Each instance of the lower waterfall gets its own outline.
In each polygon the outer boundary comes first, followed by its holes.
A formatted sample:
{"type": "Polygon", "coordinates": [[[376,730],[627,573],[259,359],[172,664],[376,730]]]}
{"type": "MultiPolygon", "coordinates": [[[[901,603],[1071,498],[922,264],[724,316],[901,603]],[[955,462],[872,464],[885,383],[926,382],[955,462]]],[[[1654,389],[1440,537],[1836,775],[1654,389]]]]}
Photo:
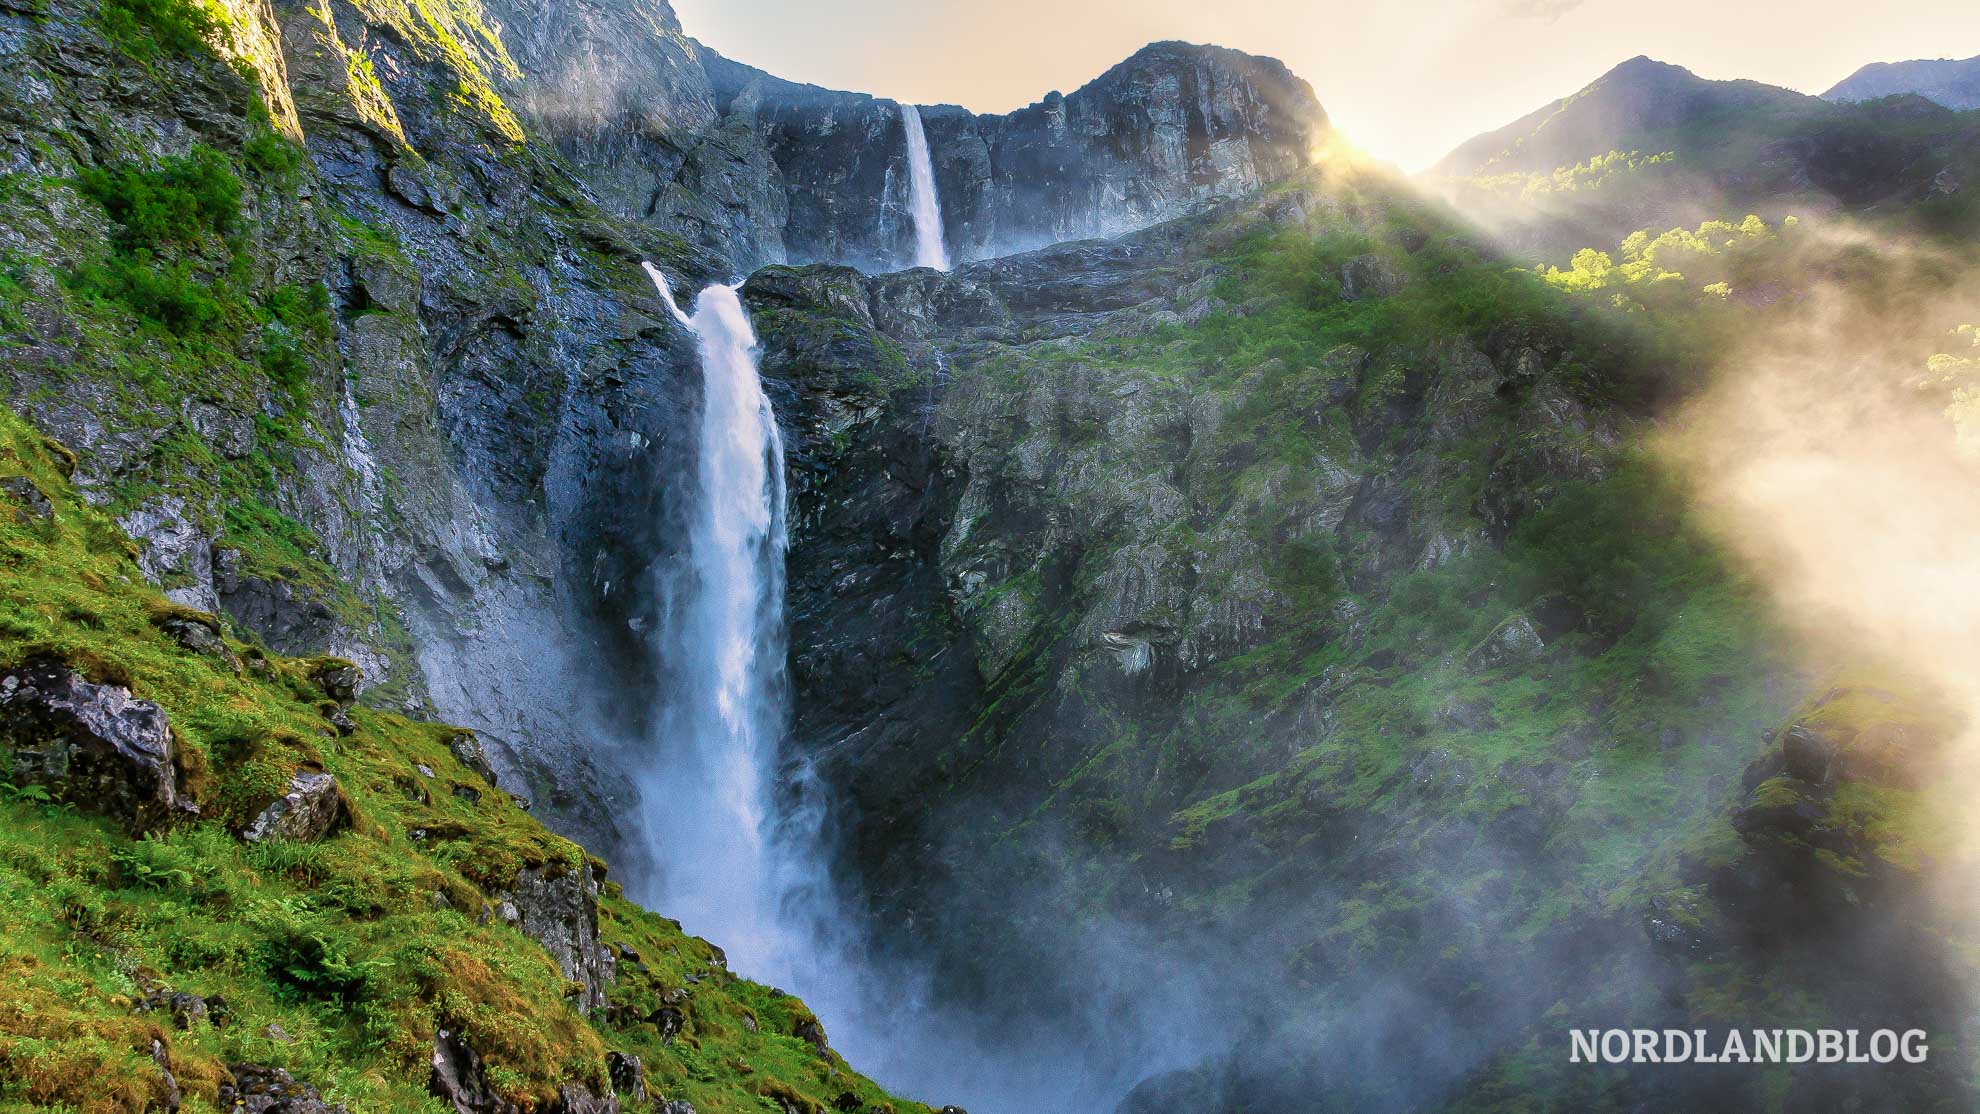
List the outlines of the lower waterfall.
{"type": "Polygon", "coordinates": [[[756,340],[736,287],[715,285],[700,291],[691,317],[676,308],[664,276],[648,263],[647,270],[676,318],[697,336],[704,391],[686,561],[658,578],[663,627],[656,642],[665,681],[645,767],[635,773],[642,792],[642,829],[658,875],[643,886],[641,896],[680,920],[688,930],[720,942],[741,969],[758,978],[791,979],[793,960],[816,949],[793,899],[810,890],[822,869],[782,850],[790,813],[775,806],[788,708],[784,590],[786,492],[782,438],[755,364],[756,340]]]}

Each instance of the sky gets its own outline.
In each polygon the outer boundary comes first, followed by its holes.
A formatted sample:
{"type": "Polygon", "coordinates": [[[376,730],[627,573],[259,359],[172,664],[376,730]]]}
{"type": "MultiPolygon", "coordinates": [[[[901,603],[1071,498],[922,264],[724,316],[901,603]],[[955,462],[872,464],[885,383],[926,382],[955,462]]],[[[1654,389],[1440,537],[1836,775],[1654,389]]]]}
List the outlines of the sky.
{"type": "Polygon", "coordinates": [[[1714,79],[1748,78],[1819,94],[1866,62],[1980,55],[1980,3],[1975,0],[1185,0],[671,0],[688,33],[728,56],[791,79],[923,104],[956,103],[980,112],[1005,112],[1032,102],[1053,89],[1070,92],[1152,40],[1173,39],[1212,43],[1280,58],[1312,84],[1337,126],[1360,148],[1411,171],[1425,168],[1464,140],[1571,93],[1629,57],[1644,53],[1714,79]]]}

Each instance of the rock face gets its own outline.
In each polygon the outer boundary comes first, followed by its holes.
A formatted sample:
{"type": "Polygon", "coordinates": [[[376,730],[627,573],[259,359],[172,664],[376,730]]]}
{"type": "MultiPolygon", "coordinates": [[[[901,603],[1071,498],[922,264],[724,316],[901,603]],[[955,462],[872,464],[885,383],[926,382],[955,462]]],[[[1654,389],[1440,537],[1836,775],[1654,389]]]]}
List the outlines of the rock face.
{"type": "MultiPolygon", "coordinates": [[[[1253,192],[1307,167],[1328,136],[1327,119],[1308,85],[1275,60],[1172,41],[1151,45],[1069,96],[1054,92],[1039,103],[1004,116],[978,116],[950,105],[922,109],[952,258],[967,260],[1014,253],[1061,241],[1118,234],[1253,192]]],[[[874,271],[894,270],[913,261],[913,239],[905,138],[896,103],[787,82],[710,54],[705,60],[717,106],[727,120],[749,129],[777,168],[786,199],[781,254],[758,255],[757,262],[836,262],[874,271]]]]}
{"type": "Polygon", "coordinates": [[[0,674],[0,737],[9,749],[14,783],[39,786],[83,809],[117,817],[138,831],[155,828],[197,809],[178,794],[172,733],[164,712],[156,703],[135,699],[128,688],[91,682],[64,663],[42,660],[0,674]]]}

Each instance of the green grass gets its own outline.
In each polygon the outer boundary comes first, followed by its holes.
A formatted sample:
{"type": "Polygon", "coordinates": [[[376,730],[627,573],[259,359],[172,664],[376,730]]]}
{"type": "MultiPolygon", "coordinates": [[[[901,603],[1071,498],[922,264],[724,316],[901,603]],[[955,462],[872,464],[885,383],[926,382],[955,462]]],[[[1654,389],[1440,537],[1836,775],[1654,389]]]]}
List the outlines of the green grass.
{"type": "Polygon", "coordinates": [[[589,859],[459,763],[446,743],[456,731],[358,707],[349,738],[328,731],[311,660],[286,660],[234,641],[244,669],[186,651],[161,632],[163,620],[193,616],[143,585],[127,539],[71,489],[58,451],[10,412],[0,412],[0,474],[26,476],[53,501],[54,519],[42,522],[0,501],[0,665],[50,657],[164,705],[176,733],[182,782],[203,818],[134,839],[117,820],[90,815],[89,803],[11,784],[0,796],[0,1107],[139,1112],[162,1098],[150,1042],[163,1039],[189,1110],[209,1109],[228,1062],[280,1065],[358,1111],[436,1111],[425,1090],[434,1031],[456,1029],[487,1058],[496,1087],[515,1101],[543,1103],[565,1079],[602,1085],[607,1047],[641,1054],[657,1094],[686,1098],[704,1112],[769,1112],[773,1093],[818,1111],[849,1090],[875,1111],[894,1100],[797,1036],[805,1007],[712,966],[709,946],[608,891],[601,922],[606,939],[635,946],[649,971],[626,967],[610,994],[625,1024],[577,1012],[571,987],[537,943],[478,912],[525,869],[578,870],[589,859]],[[301,764],[330,771],[350,801],[353,824],[321,844],[243,845],[229,831],[251,819],[301,764]],[[224,1024],[202,1022],[181,1033],[157,1013],[133,1013],[132,1002],[159,985],[226,1001],[224,1024]],[[663,991],[687,987],[682,1032],[667,1044],[644,1018],[663,991]],[[481,788],[475,801],[450,792],[455,784],[481,788]],[[271,1022],[293,1040],[266,1037],[271,1022]]]}

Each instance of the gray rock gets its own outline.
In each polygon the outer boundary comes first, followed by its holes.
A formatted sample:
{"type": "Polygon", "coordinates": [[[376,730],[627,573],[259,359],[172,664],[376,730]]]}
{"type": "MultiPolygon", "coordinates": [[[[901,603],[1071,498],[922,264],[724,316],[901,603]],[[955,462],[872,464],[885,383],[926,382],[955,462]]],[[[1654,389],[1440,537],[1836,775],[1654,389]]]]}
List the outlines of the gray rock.
{"type": "Polygon", "coordinates": [[[160,623],[159,628],[181,646],[189,651],[219,660],[236,673],[241,669],[241,661],[214,626],[202,620],[186,617],[171,617],[160,623]]]}
{"type": "Polygon", "coordinates": [[[16,516],[34,520],[47,521],[53,518],[52,504],[31,479],[25,476],[0,477],[0,491],[16,505],[16,516]]]}
{"type": "Polygon", "coordinates": [[[498,777],[478,739],[473,732],[461,731],[448,738],[448,748],[463,765],[481,777],[491,787],[498,787],[498,777]]]}
{"type": "Polygon", "coordinates": [[[502,903],[504,919],[544,946],[566,978],[583,986],[578,1006],[586,1012],[604,1007],[605,991],[610,967],[598,929],[598,907],[599,881],[593,869],[588,864],[577,869],[542,867],[523,870],[502,903]]]}
{"type": "Polygon", "coordinates": [[[324,838],[346,823],[348,818],[344,803],[333,776],[323,772],[299,771],[292,778],[288,792],[268,805],[242,833],[242,838],[250,843],[280,838],[299,842],[313,842],[324,838]]]}
{"type": "Polygon", "coordinates": [[[1351,259],[1342,266],[1340,281],[1341,295],[1345,300],[1356,301],[1372,298],[1392,296],[1400,291],[1406,283],[1406,277],[1398,271],[1382,256],[1369,254],[1351,259]]]}
{"type": "Polygon", "coordinates": [[[1468,662],[1473,670],[1493,669],[1517,662],[1529,660],[1544,652],[1547,645],[1526,615],[1513,615],[1503,622],[1476,647],[1469,653],[1468,662]]]}
{"type": "Polygon", "coordinates": [[[197,808],[177,793],[173,736],[164,710],[154,703],[136,699],[126,687],[93,683],[62,663],[42,660],[0,674],[0,735],[11,747],[14,783],[41,786],[84,810],[121,818],[134,830],[151,830],[177,817],[197,814],[197,808]]]}
{"type": "Polygon", "coordinates": [[[648,1096],[643,1063],[638,1056],[614,1051],[607,1054],[608,1073],[615,1091],[637,1102],[645,1102],[648,1096]]]}
{"type": "MultiPolygon", "coordinates": [[[[457,1114],[525,1114],[525,1108],[502,1097],[489,1083],[481,1057],[454,1033],[442,1029],[436,1036],[431,1062],[429,1092],[449,1104],[457,1114]]],[[[601,1096],[586,1084],[567,1082],[559,1086],[557,1099],[537,1109],[540,1114],[618,1114],[620,1107],[617,1096],[609,1093],[601,1096]]]]}

